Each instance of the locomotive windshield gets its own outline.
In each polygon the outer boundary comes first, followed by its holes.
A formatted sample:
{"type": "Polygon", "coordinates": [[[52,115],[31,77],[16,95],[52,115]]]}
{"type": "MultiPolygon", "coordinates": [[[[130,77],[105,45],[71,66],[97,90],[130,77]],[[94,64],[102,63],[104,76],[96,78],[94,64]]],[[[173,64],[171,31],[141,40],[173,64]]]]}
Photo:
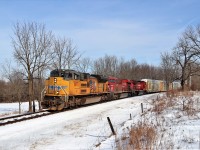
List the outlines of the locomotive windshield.
{"type": "Polygon", "coordinates": [[[53,70],[52,72],[51,70],[50,77],[59,77],[59,71],[53,70]]]}
{"type": "Polygon", "coordinates": [[[62,77],[66,80],[70,80],[71,78],[71,80],[75,79],[76,80],[80,80],[80,73],[73,70],[53,70],[52,72],[51,70],[50,77],[62,77]]]}

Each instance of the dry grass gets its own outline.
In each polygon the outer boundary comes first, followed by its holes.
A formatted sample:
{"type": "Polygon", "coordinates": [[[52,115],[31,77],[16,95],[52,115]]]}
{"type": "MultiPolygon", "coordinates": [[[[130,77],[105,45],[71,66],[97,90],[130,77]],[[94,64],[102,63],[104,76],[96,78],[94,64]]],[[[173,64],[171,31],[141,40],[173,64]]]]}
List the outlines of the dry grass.
{"type": "Polygon", "coordinates": [[[154,104],[153,107],[152,111],[158,113],[156,114],[161,114],[166,107],[166,103],[165,99],[161,99],[158,101],[156,101],[152,104],[154,104]]]}
{"type": "Polygon", "coordinates": [[[139,122],[138,124],[131,128],[129,135],[130,137],[130,146],[134,149],[153,149],[154,145],[156,141],[157,136],[157,132],[154,126],[150,125],[146,124],[148,123],[143,122],[139,122]]]}
{"type": "Polygon", "coordinates": [[[174,147],[173,139],[169,137],[173,137],[173,135],[172,134],[166,135],[165,136],[166,132],[161,130],[162,127],[160,126],[156,126],[152,124],[148,124],[147,121],[148,123],[147,119],[145,122],[140,122],[130,128],[128,133],[127,134],[124,130],[121,138],[117,138],[117,135],[115,138],[115,145],[117,150],[152,150],[169,149],[173,149],[174,147]]]}
{"type": "Polygon", "coordinates": [[[166,96],[169,97],[174,98],[180,96],[191,97],[195,94],[192,92],[187,90],[183,91],[179,90],[170,90],[166,92],[166,96]]]}
{"type": "Polygon", "coordinates": [[[137,121],[139,122],[130,128],[132,129],[128,129],[129,134],[124,132],[121,136],[121,137],[116,140],[116,146],[118,150],[126,149],[127,150],[133,150],[131,149],[137,150],[146,149],[144,150],[161,149],[173,149],[174,147],[173,138],[173,132],[167,133],[166,132],[167,121],[165,119],[161,114],[166,110],[171,109],[171,110],[176,109],[179,113],[175,114],[177,118],[180,118],[184,113],[189,116],[193,116],[197,114],[199,111],[198,103],[199,105],[200,98],[195,98],[197,99],[192,98],[194,94],[193,92],[187,91],[181,92],[183,91],[169,91],[166,96],[159,96],[151,101],[149,101],[152,106],[153,106],[150,110],[150,111],[155,113],[155,123],[148,119],[150,118],[145,118],[141,119],[144,121],[137,121]]]}
{"type": "Polygon", "coordinates": [[[194,107],[195,109],[194,99],[192,99],[194,93],[189,91],[183,91],[185,92],[180,91],[176,90],[178,91],[169,91],[166,93],[166,97],[159,97],[158,95],[157,99],[153,100],[151,104],[153,105],[153,107],[151,111],[157,113],[155,114],[160,114],[166,109],[170,107],[172,108],[177,107],[182,110],[187,112],[188,115],[194,115],[195,111],[194,107]],[[180,104],[181,102],[181,106],[180,104]]]}
{"type": "Polygon", "coordinates": [[[196,115],[199,111],[199,110],[195,108],[198,102],[191,98],[189,98],[184,101],[183,102],[183,111],[187,113],[186,114],[189,116],[192,116],[196,115]]]}
{"type": "Polygon", "coordinates": [[[116,149],[119,150],[139,150],[144,149],[149,150],[154,149],[157,141],[157,131],[156,127],[151,124],[147,124],[147,121],[141,121],[137,124],[135,125],[130,128],[126,128],[129,130],[123,130],[123,132],[121,136],[119,137],[118,138],[116,134],[115,141],[116,149]]]}
{"type": "Polygon", "coordinates": [[[178,109],[180,109],[185,112],[187,112],[185,113],[189,116],[193,116],[196,115],[199,111],[197,107],[198,105],[198,99],[191,98],[194,96],[194,92],[190,91],[178,91],[174,92],[176,93],[175,95],[173,91],[172,93],[174,94],[167,94],[172,96],[169,98],[173,101],[174,101],[174,105],[176,104],[177,106],[175,106],[180,108],[178,109]],[[176,101],[177,103],[177,99],[175,98],[180,97],[178,98],[179,102],[180,103],[182,104],[177,105],[176,101]]]}
{"type": "Polygon", "coordinates": [[[166,96],[169,97],[177,97],[179,95],[179,91],[175,90],[170,90],[166,92],[166,96]]]}

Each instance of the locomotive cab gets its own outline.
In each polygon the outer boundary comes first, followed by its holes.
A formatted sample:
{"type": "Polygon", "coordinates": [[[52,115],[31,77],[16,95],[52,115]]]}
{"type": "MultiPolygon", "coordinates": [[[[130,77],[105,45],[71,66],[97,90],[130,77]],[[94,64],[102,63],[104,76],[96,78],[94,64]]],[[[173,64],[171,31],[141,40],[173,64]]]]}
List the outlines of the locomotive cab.
{"type": "Polygon", "coordinates": [[[85,73],[86,74],[82,73],[72,70],[64,70],[58,69],[60,70],[55,70],[51,71],[50,76],[51,77],[61,77],[65,80],[85,80],[83,79],[87,78],[87,74],[85,73]]]}

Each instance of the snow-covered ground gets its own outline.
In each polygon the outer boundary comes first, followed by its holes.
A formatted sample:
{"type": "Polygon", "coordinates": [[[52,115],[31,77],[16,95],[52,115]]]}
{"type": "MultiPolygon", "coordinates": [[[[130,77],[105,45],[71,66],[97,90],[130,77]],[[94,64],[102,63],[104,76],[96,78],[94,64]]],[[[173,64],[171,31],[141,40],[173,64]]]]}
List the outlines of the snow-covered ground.
{"type": "MultiPolygon", "coordinates": [[[[12,115],[18,115],[19,113],[19,104],[17,103],[0,103],[0,117],[8,116],[9,114],[9,116],[12,115]]],[[[22,113],[26,113],[28,110],[28,102],[24,102],[22,103],[21,104],[21,111],[22,113]]],[[[35,109],[38,110],[38,103],[39,102],[35,101],[35,109]]]]}
{"type": "MultiPolygon", "coordinates": [[[[120,137],[123,132],[129,127],[145,117],[153,123],[157,120],[159,122],[156,117],[160,116],[159,118],[163,119],[161,122],[165,139],[169,139],[168,142],[173,145],[172,149],[199,149],[200,129],[200,124],[199,113],[192,116],[185,115],[183,111],[179,108],[175,109],[169,108],[158,115],[150,111],[153,107],[151,103],[152,99],[156,100],[157,96],[162,96],[162,94],[150,94],[152,95],[147,95],[123,99],[120,100],[77,109],[36,119],[21,122],[10,125],[0,127],[0,150],[8,149],[23,150],[54,150],[93,149],[115,149],[116,145],[116,137],[120,137]],[[117,134],[116,136],[113,136],[106,117],[109,117],[117,134]],[[141,103],[143,103],[145,113],[141,114],[141,103]],[[132,118],[130,120],[130,113],[132,118]]],[[[10,110],[16,111],[18,108],[18,104],[0,104],[0,113],[10,113],[10,110]]],[[[25,111],[28,107],[25,102],[23,108],[25,111]]],[[[199,95],[197,94],[193,99],[198,99],[199,95]]],[[[179,98],[183,100],[183,97],[179,98]]]]}

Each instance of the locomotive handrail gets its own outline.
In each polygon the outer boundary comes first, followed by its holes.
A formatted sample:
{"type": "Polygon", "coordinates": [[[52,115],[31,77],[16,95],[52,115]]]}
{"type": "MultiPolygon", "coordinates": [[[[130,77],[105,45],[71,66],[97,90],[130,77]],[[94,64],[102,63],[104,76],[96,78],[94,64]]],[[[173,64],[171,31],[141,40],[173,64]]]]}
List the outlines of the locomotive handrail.
{"type": "Polygon", "coordinates": [[[65,95],[65,102],[68,102],[68,97],[67,92],[62,88],[64,87],[60,86],[63,91],[64,91],[65,95]]]}
{"type": "Polygon", "coordinates": [[[43,99],[43,94],[46,88],[46,87],[42,90],[41,95],[41,102],[43,99]]]}

